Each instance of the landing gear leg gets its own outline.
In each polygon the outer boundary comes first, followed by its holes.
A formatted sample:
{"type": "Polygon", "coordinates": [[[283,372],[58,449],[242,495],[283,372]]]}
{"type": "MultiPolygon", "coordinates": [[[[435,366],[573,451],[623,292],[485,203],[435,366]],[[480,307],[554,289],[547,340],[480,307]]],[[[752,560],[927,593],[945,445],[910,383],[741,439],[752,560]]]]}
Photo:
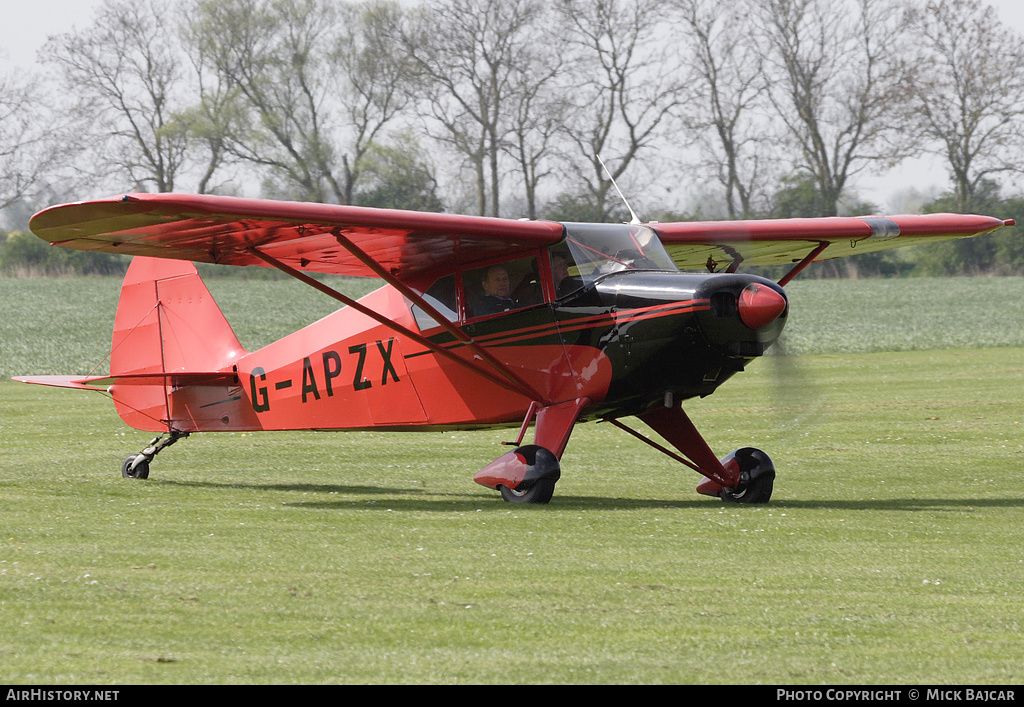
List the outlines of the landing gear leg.
{"type": "Polygon", "coordinates": [[[755,448],[741,448],[719,461],[680,406],[676,406],[652,408],[639,417],[679,451],[681,456],[642,436],[615,419],[609,421],[703,475],[703,479],[697,489],[699,493],[720,497],[723,501],[741,503],[767,503],[771,497],[776,469],[767,454],[755,448]]]}
{"type": "Polygon", "coordinates": [[[531,406],[524,421],[518,440],[513,443],[517,449],[504,455],[477,473],[474,478],[474,482],[499,491],[506,502],[521,504],[546,504],[551,500],[556,482],[560,477],[560,459],[581,410],[591,402],[587,397],[547,407],[531,406]],[[527,427],[536,416],[535,444],[520,446],[527,427]]]}
{"type": "Polygon", "coordinates": [[[181,439],[190,436],[187,432],[172,431],[166,435],[161,435],[153,439],[147,447],[138,454],[129,455],[123,462],[121,470],[122,478],[145,480],[149,475],[149,464],[159,452],[181,439]]]}

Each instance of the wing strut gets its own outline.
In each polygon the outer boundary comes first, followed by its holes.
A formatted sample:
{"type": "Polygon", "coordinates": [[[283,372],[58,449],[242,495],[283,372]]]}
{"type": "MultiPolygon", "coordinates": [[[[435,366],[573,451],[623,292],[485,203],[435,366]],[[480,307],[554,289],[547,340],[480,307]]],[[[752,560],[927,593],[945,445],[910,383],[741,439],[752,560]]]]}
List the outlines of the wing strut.
{"type": "Polygon", "coordinates": [[[798,274],[804,269],[827,248],[830,243],[826,242],[822,242],[790,270],[777,284],[784,287],[798,274]]]}
{"type": "Polygon", "coordinates": [[[629,427],[616,418],[606,418],[601,420],[603,422],[608,422],[680,463],[700,473],[705,473],[700,467],[686,458],[670,450],[629,427]]]}
{"type": "Polygon", "coordinates": [[[735,488],[740,481],[738,470],[727,468],[714,454],[679,404],[673,407],[652,408],[638,417],[681,452],[685,457],[670,450],[629,427],[616,418],[603,418],[619,428],[725,488],[735,488]]]}
{"type": "MultiPolygon", "coordinates": [[[[498,362],[492,363],[502,375],[498,376],[409,329],[395,322],[351,298],[251,246],[246,249],[249,253],[277,269],[367,316],[436,353],[449,359],[475,372],[502,387],[536,401],[546,402],[548,401],[530,386],[508,371],[498,362]]],[[[472,340],[469,344],[475,352],[484,350],[472,340]]],[[[391,284],[395,284],[395,280],[389,273],[385,280],[391,284]]],[[[422,299],[417,295],[413,300],[418,304],[422,299]]],[[[484,358],[489,361],[494,359],[488,354],[484,358]]]]}
{"type": "Polygon", "coordinates": [[[341,233],[340,229],[336,228],[331,231],[340,244],[382,279],[414,303],[450,334],[466,345],[495,371],[520,390],[529,391],[531,399],[544,403],[550,402],[525,381],[511,371],[471,337],[444,317],[419,294],[400,281],[393,275],[341,233]]]}

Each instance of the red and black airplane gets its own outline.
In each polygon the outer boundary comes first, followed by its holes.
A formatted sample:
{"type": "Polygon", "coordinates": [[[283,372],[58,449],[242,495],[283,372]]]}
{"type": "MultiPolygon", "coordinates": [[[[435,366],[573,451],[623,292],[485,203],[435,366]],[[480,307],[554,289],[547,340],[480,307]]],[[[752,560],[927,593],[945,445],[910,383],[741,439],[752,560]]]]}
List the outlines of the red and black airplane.
{"type": "Polygon", "coordinates": [[[766,351],[779,338],[789,313],[785,285],[812,261],[940,240],[981,235],[1013,223],[983,216],[949,214],[650,224],[557,223],[184,194],[133,194],[115,198],[54,206],[33,216],[30,229],[39,237],[63,248],[135,255],[123,282],[114,328],[108,376],[25,376],[18,381],[108,392],[121,418],[133,428],[161,433],[147,448],[123,461],[122,473],[126,478],[147,479],[150,463],[160,450],[195,432],[277,430],[441,430],[519,427],[514,448],[477,473],[474,480],[517,503],[548,503],[561,472],[560,460],[576,423],[601,420],[614,424],[701,474],[697,491],[733,502],[764,503],[771,497],[776,469],[766,453],[747,446],[718,459],[683,410],[683,401],[708,395],[766,351]],[[244,350],[190,261],[276,268],[348,306],[257,351],[244,350]],[[386,284],[356,302],[313,276],[320,273],[379,278],[386,284]],[[778,283],[737,271],[740,265],[785,264],[792,268],[778,283]],[[651,441],[625,424],[636,416],[664,438],[668,446],[651,441]],[[523,443],[532,424],[533,443],[523,443]]]}

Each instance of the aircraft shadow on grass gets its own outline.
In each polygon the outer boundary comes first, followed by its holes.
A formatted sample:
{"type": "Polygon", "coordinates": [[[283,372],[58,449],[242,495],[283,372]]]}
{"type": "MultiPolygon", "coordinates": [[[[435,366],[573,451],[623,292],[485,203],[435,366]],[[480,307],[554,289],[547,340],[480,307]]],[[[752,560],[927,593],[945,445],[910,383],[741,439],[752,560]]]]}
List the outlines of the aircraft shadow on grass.
{"type": "MultiPolygon", "coordinates": [[[[475,510],[486,504],[488,496],[484,493],[453,493],[435,489],[394,488],[382,486],[331,484],[272,484],[222,483],[207,481],[180,481],[163,479],[155,482],[162,485],[220,490],[233,489],[295,493],[336,494],[357,498],[330,498],[293,502],[286,500],[281,504],[291,507],[330,510],[396,510],[445,512],[475,510]]],[[[771,506],[772,512],[796,510],[897,511],[904,512],[937,511],[962,512],[975,510],[1024,509],[1024,498],[909,498],[834,500],[809,500],[777,498],[771,506]]],[[[668,508],[681,509],[720,508],[716,504],[700,499],[632,499],[617,497],[567,494],[561,496],[557,504],[549,506],[550,511],[662,509],[668,508]]]]}

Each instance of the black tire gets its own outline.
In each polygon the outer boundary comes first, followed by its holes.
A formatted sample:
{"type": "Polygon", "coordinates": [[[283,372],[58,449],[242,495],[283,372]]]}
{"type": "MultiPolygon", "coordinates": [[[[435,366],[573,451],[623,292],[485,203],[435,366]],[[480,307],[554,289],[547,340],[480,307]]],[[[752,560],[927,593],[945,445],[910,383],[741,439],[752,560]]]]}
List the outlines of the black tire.
{"type": "Polygon", "coordinates": [[[744,448],[732,453],[740,464],[742,484],[735,491],[723,490],[720,495],[723,501],[727,502],[751,504],[764,504],[769,502],[772,495],[776,472],[773,462],[763,451],[753,448],[744,448]]]}
{"type": "Polygon", "coordinates": [[[511,503],[526,504],[547,504],[552,498],[555,485],[555,479],[542,479],[537,480],[527,488],[522,488],[515,490],[509,488],[505,486],[498,487],[503,499],[507,502],[511,503]]]}
{"type": "Polygon", "coordinates": [[[123,463],[121,471],[123,478],[141,480],[148,479],[149,473],[149,462],[144,460],[137,465],[133,471],[132,466],[135,460],[139,455],[132,454],[128,456],[123,463]]]}
{"type": "Polygon", "coordinates": [[[747,484],[744,488],[735,492],[723,491],[721,495],[722,499],[727,502],[754,504],[763,504],[769,502],[773,491],[774,476],[766,475],[753,480],[747,484]]]}

